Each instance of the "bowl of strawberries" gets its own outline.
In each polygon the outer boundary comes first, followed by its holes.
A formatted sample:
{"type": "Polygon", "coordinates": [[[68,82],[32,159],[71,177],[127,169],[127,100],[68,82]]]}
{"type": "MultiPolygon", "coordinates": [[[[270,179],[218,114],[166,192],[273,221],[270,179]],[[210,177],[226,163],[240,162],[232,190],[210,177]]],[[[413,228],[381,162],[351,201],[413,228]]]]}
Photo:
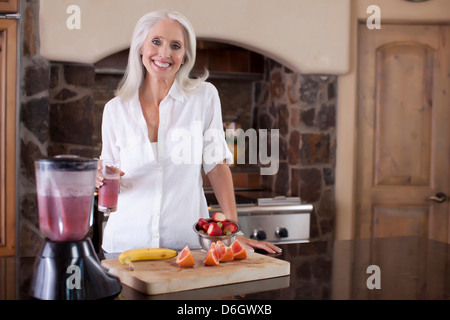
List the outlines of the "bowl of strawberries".
{"type": "Polygon", "coordinates": [[[236,233],[240,231],[240,227],[238,223],[232,220],[228,220],[224,214],[220,212],[217,212],[212,215],[212,218],[208,219],[201,218],[195,223],[193,227],[194,231],[198,234],[200,244],[203,250],[207,251],[209,248],[212,242],[222,241],[226,246],[230,246],[234,242],[236,238],[236,233]]]}

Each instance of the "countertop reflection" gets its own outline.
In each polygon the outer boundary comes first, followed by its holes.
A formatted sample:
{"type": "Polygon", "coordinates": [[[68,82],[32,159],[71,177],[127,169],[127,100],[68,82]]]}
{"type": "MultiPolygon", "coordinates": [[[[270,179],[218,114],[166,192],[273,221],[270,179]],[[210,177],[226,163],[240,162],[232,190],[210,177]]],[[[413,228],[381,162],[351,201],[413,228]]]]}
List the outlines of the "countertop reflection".
{"type": "MultiPolygon", "coordinates": [[[[289,276],[193,290],[155,296],[146,296],[126,286],[116,299],[145,299],[206,300],[210,299],[291,300],[376,300],[380,299],[395,300],[424,300],[428,299],[439,300],[450,300],[450,244],[435,241],[417,237],[396,237],[392,238],[327,241],[280,245],[284,252],[274,257],[290,262],[291,271],[289,276]]],[[[28,294],[29,283],[31,279],[34,257],[25,257],[0,258],[0,299],[29,299],[28,294]]]]}

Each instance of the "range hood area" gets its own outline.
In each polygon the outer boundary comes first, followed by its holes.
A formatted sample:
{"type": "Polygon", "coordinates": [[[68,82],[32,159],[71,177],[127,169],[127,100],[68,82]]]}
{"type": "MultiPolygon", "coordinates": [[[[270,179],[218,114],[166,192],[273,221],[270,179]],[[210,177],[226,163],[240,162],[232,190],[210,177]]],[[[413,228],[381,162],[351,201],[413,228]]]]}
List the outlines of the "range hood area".
{"type": "Polygon", "coordinates": [[[192,23],[198,38],[233,44],[267,56],[279,62],[295,72],[322,74],[345,74],[349,68],[350,0],[317,0],[313,1],[305,0],[290,1],[288,5],[276,5],[270,0],[246,1],[237,0],[223,1],[194,0],[187,2],[183,0],[161,1],[134,0],[130,6],[119,0],[100,1],[78,0],[75,8],[72,0],[41,0],[39,12],[40,42],[40,51],[42,56],[51,61],[68,61],[80,63],[95,63],[113,53],[119,52],[129,47],[132,31],[137,21],[144,13],[163,8],[182,12],[192,23]],[[72,27],[67,27],[67,21],[79,12],[79,24],[72,27]]]}
{"type": "MultiPolygon", "coordinates": [[[[197,52],[196,63],[190,75],[194,77],[199,74],[202,74],[206,68],[209,73],[208,79],[243,80],[255,81],[263,79],[264,65],[264,56],[255,52],[244,49],[244,48],[221,42],[202,40],[197,40],[197,52]]],[[[94,64],[96,74],[124,75],[128,58],[129,50],[125,49],[104,58],[94,64]]]]}

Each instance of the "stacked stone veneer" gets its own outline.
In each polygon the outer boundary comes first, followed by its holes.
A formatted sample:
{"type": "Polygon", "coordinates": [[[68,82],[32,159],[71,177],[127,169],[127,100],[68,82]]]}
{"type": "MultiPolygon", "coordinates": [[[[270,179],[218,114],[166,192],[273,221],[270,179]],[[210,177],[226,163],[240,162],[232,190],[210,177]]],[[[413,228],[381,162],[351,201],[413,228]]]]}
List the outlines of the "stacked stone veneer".
{"type": "Polygon", "coordinates": [[[98,141],[100,140],[98,124],[98,118],[94,114],[93,94],[91,88],[94,84],[94,70],[92,66],[54,63],[49,62],[37,56],[23,58],[23,74],[21,104],[19,131],[20,135],[20,177],[19,181],[20,235],[20,248],[25,255],[33,254],[40,245],[42,238],[38,228],[36,196],[34,173],[34,161],[39,158],[61,154],[74,154],[89,157],[96,157],[99,153],[98,141]]]}
{"type": "Polygon", "coordinates": [[[50,155],[61,154],[74,154],[87,157],[99,157],[99,144],[101,140],[100,131],[101,119],[95,111],[94,104],[94,97],[93,88],[95,84],[95,73],[93,65],[87,65],[50,62],[50,69],[49,100],[50,109],[49,114],[49,141],[50,139],[49,152],[50,155]]]}
{"type": "Polygon", "coordinates": [[[307,75],[295,73],[272,60],[267,59],[264,81],[254,83],[254,127],[260,129],[278,129],[280,137],[279,149],[280,159],[278,174],[262,176],[262,182],[265,188],[272,190],[278,193],[293,196],[298,196],[303,200],[314,205],[314,210],[311,221],[311,239],[332,239],[333,235],[335,215],[334,206],[334,182],[336,139],[336,76],[307,75]]]}

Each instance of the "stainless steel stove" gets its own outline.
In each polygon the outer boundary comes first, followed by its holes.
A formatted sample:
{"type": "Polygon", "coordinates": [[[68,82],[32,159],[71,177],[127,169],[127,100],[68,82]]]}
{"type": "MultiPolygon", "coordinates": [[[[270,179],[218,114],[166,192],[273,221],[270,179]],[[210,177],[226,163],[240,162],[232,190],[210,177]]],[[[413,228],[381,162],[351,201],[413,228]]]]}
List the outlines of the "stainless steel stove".
{"type": "MultiPolygon", "coordinates": [[[[235,194],[239,223],[243,232],[246,237],[261,240],[265,240],[276,244],[285,243],[293,243],[308,242],[310,237],[310,216],[313,210],[313,205],[302,202],[300,198],[296,197],[288,197],[277,195],[271,192],[261,191],[236,191],[235,194]]],[[[204,191],[207,201],[210,214],[220,210],[218,203],[212,191],[204,191]]]]}

